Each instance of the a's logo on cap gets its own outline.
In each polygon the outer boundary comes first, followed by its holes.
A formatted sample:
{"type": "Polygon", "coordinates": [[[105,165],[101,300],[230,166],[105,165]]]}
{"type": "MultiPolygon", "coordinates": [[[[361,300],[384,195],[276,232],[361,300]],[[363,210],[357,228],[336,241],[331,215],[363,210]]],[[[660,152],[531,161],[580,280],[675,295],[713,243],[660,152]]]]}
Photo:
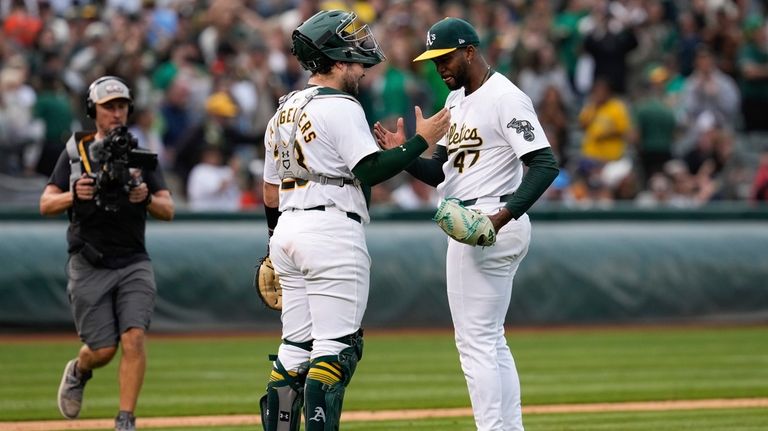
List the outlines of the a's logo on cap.
{"type": "Polygon", "coordinates": [[[460,44],[464,44],[465,42],[465,40],[460,38],[458,40],[459,45],[460,44]]]}
{"type": "Polygon", "coordinates": [[[429,46],[431,46],[435,40],[436,39],[436,35],[428,31],[427,33],[427,37],[426,44],[429,46]]]}

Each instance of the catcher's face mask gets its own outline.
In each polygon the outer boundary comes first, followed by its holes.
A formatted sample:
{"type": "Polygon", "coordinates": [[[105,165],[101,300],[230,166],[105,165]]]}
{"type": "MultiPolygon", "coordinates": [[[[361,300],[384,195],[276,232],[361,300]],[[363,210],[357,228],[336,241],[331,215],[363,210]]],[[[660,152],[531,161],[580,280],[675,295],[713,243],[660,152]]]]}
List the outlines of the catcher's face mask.
{"type": "MultiPolygon", "coordinates": [[[[348,44],[354,47],[365,55],[383,61],[386,57],[381,49],[370,28],[367,24],[362,24],[358,22],[357,17],[354,13],[349,13],[346,19],[341,23],[337,29],[337,34],[348,44]]],[[[371,65],[365,65],[368,67],[371,65]]]]}
{"type": "Polygon", "coordinates": [[[293,46],[292,50],[304,67],[309,70],[315,70],[324,62],[333,61],[355,63],[359,63],[366,67],[371,67],[386,59],[370,29],[367,25],[359,23],[356,14],[349,12],[335,10],[333,11],[321,11],[306,21],[293,32],[293,46]]]}

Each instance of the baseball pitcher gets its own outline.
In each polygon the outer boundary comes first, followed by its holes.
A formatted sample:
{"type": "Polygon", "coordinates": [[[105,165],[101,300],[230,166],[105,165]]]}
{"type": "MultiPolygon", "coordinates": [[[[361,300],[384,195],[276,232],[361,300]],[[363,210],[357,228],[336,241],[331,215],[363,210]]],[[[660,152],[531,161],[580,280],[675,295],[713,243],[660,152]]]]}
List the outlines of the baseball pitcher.
{"type": "MultiPolygon", "coordinates": [[[[431,60],[451,91],[445,105],[452,115],[448,134],[440,141],[431,159],[421,158],[407,169],[417,178],[435,187],[444,200],[434,218],[449,235],[446,263],[447,291],[461,365],[466,378],[477,429],[481,431],[523,430],[519,380],[514,361],[504,335],[504,321],[510,301],[514,275],[529,246],[531,229],[526,211],[544,192],[558,174],[558,166],[529,98],[504,76],[493,71],[477,49],[479,38],[474,28],[462,19],[446,18],[433,25],[427,33],[426,48],[414,61],[431,60]],[[527,174],[523,174],[523,165],[528,166],[527,174]]],[[[402,122],[398,120],[398,130],[393,132],[376,123],[373,130],[378,143],[387,149],[403,142],[402,122]]]]}

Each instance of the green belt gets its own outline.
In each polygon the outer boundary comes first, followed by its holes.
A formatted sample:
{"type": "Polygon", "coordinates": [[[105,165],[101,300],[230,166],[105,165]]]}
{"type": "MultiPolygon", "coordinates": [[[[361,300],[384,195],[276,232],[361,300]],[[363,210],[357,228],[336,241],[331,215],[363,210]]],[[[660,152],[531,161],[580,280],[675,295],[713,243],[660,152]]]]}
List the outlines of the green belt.
{"type": "MultiPolygon", "coordinates": [[[[476,204],[479,198],[476,198],[472,199],[461,201],[462,206],[470,206],[476,204]]],[[[512,194],[504,195],[498,198],[498,202],[507,202],[511,200],[514,194],[513,192],[512,194]]]]}
{"type": "MultiPolygon", "coordinates": [[[[362,223],[362,219],[361,216],[353,212],[345,212],[346,216],[351,219],[359,223],[362,223]]],[[[304,211],[311,211],[313,210],[324,211],[326,210],[326,206],[322,205],[317,206],[309,208],[305,208],[304,211]]]]}

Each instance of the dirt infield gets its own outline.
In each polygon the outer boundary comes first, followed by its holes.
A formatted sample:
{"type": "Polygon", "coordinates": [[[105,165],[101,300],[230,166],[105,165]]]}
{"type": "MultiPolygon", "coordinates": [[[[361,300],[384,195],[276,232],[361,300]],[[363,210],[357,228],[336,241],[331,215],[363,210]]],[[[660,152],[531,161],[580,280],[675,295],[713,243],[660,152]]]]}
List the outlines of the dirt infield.
{"type": "MultiPolygon", "coordinates": [[[[635,402],[543,405],[526,406],[522,408],[524,414],[587,413],[629,411],[650,411],[749,408],[768,408],[768,398],[744,398],[742,399],[715,399],[635,402]]],[[[150,427],[154,428],[257,425],[261,422],[257,415],[230,415],[228,416],[199,416],[139,418],[136,424],[142,427],[150,427]]],[[[354,411],[343,413],[342,421],[365,421],[408,420],[432,418],[465,417],[473,415],[470,408],[453,408],[446,409],[395,410],[383,411],[354,411]]],[[[113,419],[85,419],[70,421],[58,420],[44,421],[0,422],[0,431],[42,431],[108,429],[114,426],[113,419]]]]}

